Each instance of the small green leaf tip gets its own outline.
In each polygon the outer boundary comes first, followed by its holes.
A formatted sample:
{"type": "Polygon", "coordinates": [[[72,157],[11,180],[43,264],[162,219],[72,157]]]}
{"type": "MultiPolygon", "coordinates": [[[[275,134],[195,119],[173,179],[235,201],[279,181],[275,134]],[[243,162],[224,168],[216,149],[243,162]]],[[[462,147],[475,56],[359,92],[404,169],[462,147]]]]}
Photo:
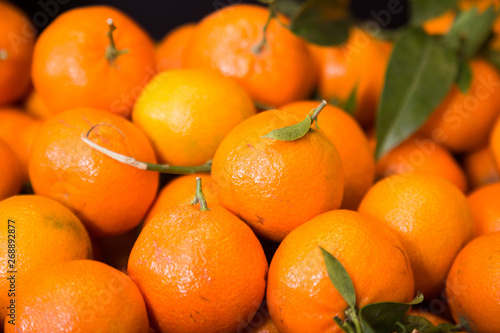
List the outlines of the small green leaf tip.
{"type": "Polygon", "coordinates": [[[277,140],[282,141],[294,141],[299,139],[308,133],[313,122],[316,122],[316,127],[318,127],[317,122],[317,118],[322,109],[327,105],[327,101],[323,100],[318,107],[314,109],[307,115],[305,119],[296,124],[282,128],[273,130],[262,137],[263,138],[268,138],[277,140]]]}
{"type": "Polygon", "coordinates": [[[326,267],[328,275],[332,283],[336,289],[341,295],[350,307],[354,309],[356,305],[356,297],[354,287],[352,282],[347,272],[344,267],[340,262],[340,261],[327,251],[321,247],[320,248],[326,267]]]}

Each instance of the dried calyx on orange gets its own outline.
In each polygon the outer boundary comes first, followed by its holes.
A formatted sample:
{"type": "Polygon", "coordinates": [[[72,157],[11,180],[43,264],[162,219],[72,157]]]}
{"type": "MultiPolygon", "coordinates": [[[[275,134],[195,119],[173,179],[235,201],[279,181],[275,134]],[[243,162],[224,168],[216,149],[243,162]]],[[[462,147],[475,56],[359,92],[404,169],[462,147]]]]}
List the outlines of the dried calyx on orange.
{"type": "Polygon", "coordinates": [[[465,321],[457,325],[443,323],[436,326],[427,319],[421,316],[407,314],[408,310],[414,305],[421,303],[424,299],[423,294],[419,293],[410,303],[388,302],[384,302],[368,304],[360,308],[356,307],[356,293],[351,279],[341,262],[330,253],[321,247],[320,248],[329,278],[335,288],[341,295],[348,305],[348,307],[345,311],[345,319],[341,320],[338,316],[333,318],[337,325],[346,333],[380,333],[393,332],[397,333],[412,332],[426,332],[439,333],[458,332],[469,327],[465,321]]]}

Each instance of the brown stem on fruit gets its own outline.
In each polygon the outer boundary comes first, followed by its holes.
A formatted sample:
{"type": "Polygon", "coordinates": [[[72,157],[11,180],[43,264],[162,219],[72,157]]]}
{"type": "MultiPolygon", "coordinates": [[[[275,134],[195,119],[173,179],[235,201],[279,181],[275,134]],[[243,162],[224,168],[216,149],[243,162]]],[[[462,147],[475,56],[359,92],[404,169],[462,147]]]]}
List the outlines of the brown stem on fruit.
{"type": "Polygon", "coordinates": [[[109,63],[113,63],[119,55],[124,54],[129,52],[129,50],[127,49],[121,50],[117,50],[114,39],[113,34],[113,32],[117,29],[112,19],[108,17],[107,22],[107,23],[109,27],[107,34],[110,44],[107,46],[106,51],[106,58],[108,59],[109,63]]]}
{"type": "Polygon", "coordinates": [[[199,203],[200,205],[200,211],[209,211],[210,209],[208,208],[206,200],[202,191],[202,186],[201,179],[200,177],[196,177],[196,194],[194,199],[191,204],[193,205],[199,203]]]}
{"type": "Polygon", "coordinates": [[[3,48],[0,48],[0,61],[4,61],[8,59],[8,55],[7,51],[3,48]]]}
{"type": "Polygon", "coordinates": [[[104,123],[94,125],[86,134],[82,134],[81,139],[84,142],[92,148],[121,163],[143,170],[154,171],[162,173],[175,174],[192,174],[197,173],[210,172],[212,162],[209,161],[203,165],[194,167],[174,166],[166,164],[155,164],[139,161],[131,157],[120,154],[103,147],[91,141],[89,137],[93,130],[100,126],[110,126],[116,129],[123,137],[123,133],[113,125],[104,123]]]}
{"type": "Polygon", "coordinates": [[[272,2],[269,6],[269,15],[263,28],[263,36],[261,41],[257,44],[252,47],[252,51],[255,55],[259,55],[262,51],[265,46],[267,46],[267,33],[268,27],[272,19],[276,16],[276,12],[275,8],[272,2]]]}

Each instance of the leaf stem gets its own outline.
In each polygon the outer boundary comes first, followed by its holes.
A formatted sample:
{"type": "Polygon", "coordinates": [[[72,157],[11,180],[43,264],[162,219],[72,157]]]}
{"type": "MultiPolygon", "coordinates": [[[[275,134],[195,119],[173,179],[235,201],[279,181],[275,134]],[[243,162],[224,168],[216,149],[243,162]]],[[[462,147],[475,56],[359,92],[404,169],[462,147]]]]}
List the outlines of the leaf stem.
{"type": "Polygon", "coordinates": [[[354,324],[356,333],[363,333],[359,319],[356,313],[353,310],[353,316],[351,318],[354,324]]]}
{"type": "Polygon", "coordinates": [[[106,49],[106,57],[110,63],[113,63],[119,55],[124,54],[129,52],[129,50],[127,49],[121,50],[117,50],[114,39],[113,34],[113,32],[117,29],[115,25],[114,24],[113,19],[109,18],[108,17],[107,22],[107,23],[109,27],[107,34],[109,40],[109,44],[106,49]]]}
{"type": "Polygon", "coordinates": [[[344,324],[343,328],[344,328],[350,333],[359,333],[349,324],[344,324]]]}
{"type": "Polygon", "coordinates": [[[0,61],[3,61],[8,59],[8,55],[7,51],[3,48],[0,48],[0,61]]]}
{"type": "Polygon", "coordinates": [[[200,211],[210,211],[210,209],[208,208],[206,200],[202,191],[202,186],[201,179],[200,177],[196,177],[196,192],[194,200],[192,201],[192,205],[199,203],[200,205],[200,211]]]}
{"type": "MultiPolygon", "coordinates": [[[[101,123],[93,126],[85,135],[83,133],[80,139],[92,148],[121,163],[143,170],[154,171],[162,173],[175,174],[190,174],[206,172],[210,172],[212,162],[209,161],[203,165],[191,167],[181,166],[173,166],[166,164],[156,164],[139,161],[131,157],[120,154],[103,147],[93,142],[89,138],[90,134],[96,127],[106,125],[116,128],[115,126],[105,123],[101,123]]],[[[123,135],[121,131],[117,130],[123,135]]]]}
{"type": "Polygon", "coordinates": [[[271,21],[276,15],[276,10],[274,6],[274,2],[273,1],[269,3],[269,15],[267,19],[263,28],[263,36],[260,42],[252,47],[252,51],[255,55],[259,55],[267,44],[267,32],[269,25],[271,21]]]}
{"type": "Polygon", "coordinates": [[[318,107],[313,110],[313,114],[311,115],[311,119],[314,123],[315,120],[317,123],[317,118],[319,114],[324,108],[327,104],[326,100],[322,100],[318,107]]]}

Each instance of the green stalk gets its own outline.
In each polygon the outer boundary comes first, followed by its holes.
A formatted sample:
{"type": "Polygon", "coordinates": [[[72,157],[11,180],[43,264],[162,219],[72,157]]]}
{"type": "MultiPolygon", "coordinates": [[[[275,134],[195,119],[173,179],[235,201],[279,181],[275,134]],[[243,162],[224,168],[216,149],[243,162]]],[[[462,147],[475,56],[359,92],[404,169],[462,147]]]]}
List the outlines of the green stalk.
{"type": "Polygon", "coordinates": [[[196,177],[196,194],[194,200],[192,201],[192,205],[199,203],[200,205],[200,211],[210,211],[210,209],[208,208],[206,200],[202,191],[202,186],[201,179],[200,177],[196,177]]]}
{"type": "MultiPolygon", "coordinates": [[[[175,174],[190,174],[206,172],[210,172],[212,162],[209,161],[203,165],[191,167],[181,166],[173,166],[166,164],[156,164],[139,161],[131,157],[120,154],[103,147],[89,140],[89,135],[97,126],[107,125],[116,128],[115,126],[109,124],[101,123],[96,125],[95,125],[88,131],[86,135],[82,134],[81,140],[92,148],[121,163],[143,170],[154,171],[162,173],[175,174]]],[[[121,131],[117,130],[123,135],[121,131]]]]}
{"type": "Polygon", "coordinates": [[[106,57],[110,63],[113,63],[119,55],[124,54],[129,52],[129,50],[127,49],[121,50],[117,50],[114,39],[113,34],[113,32],[117,29],[112,19],[108,17],[107,22],[109,29],[107,35],[110,43],[106,49],[106,57]]]}
{"type": "Polygon", "coordinates": [[[319,128],[317,118],[319,114],[324,108],[327,104],[328,103],[324,100],[322,100],[320,104],[317,108],[313,110],[311,117],[311,121],[316,123],[316,128],[319,128]]]}
{"type": "Polygon", "coordinates": [[[275,6],[274,8],[272,1],[269,6],[269,15],[263,28],[263,36],[261,41],[257,44],[252,47],[252,51],[255,55],[259,55],[267,44],[267,31],[270,23],[273,18],[276,17],[276,13],[275,6]]]}

